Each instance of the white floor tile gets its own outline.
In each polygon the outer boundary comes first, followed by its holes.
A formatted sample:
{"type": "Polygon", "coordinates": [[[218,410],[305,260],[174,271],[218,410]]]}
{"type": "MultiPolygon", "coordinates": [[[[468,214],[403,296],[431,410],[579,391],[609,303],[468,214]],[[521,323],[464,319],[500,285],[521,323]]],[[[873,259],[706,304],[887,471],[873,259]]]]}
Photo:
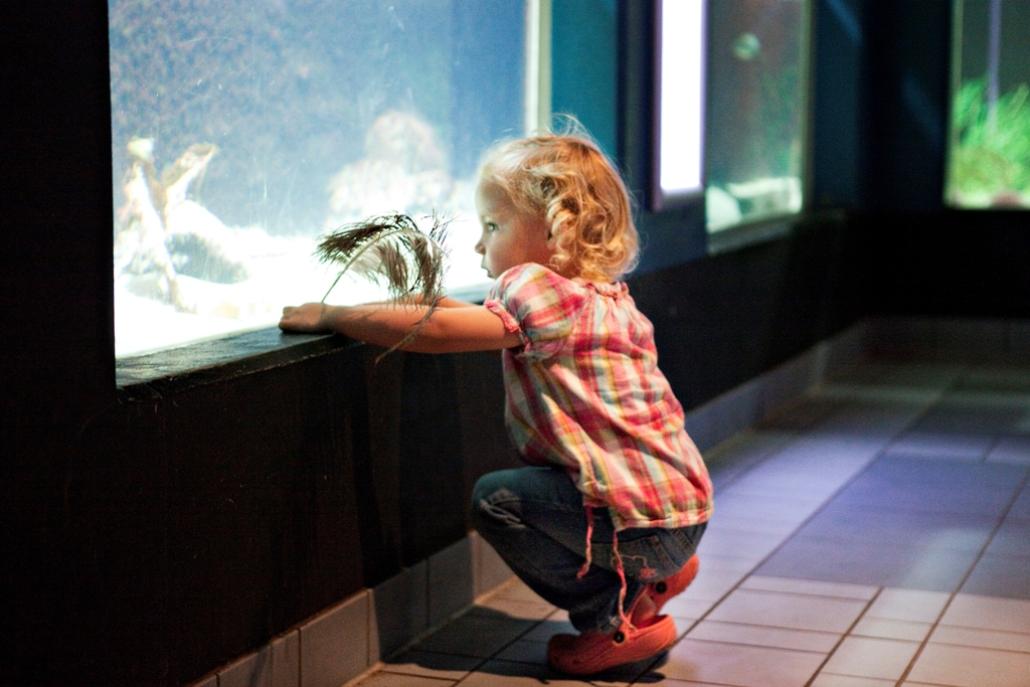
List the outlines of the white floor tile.
{"type": "Polygon", "coordinates": [[[791,593],[863,600],[871,599],[879,591],[877,587],[866,585],[860,585],[791,578],[752,575],[742,584],[742,588],[774,592],[791,593]]]}
{"type": "Polygon", "coordinates": [[[496,660],[486,663],[460,683],[462,687],[540,687],[541,683],[553,687],[583,687],[583,685],[596,685],[600,687],[622,687],[627,686],[631,678],[614,680],[599,678],[593,678],[588,681],[564,677],[543,666],[505,661],[496,660]]]}
{"type": "Polygon", "coordinates": [[[949,598],[948,593],[909,589],[885,588],[879,595],[866,613],[866,617],[932,623],[937,619],[949,598]]]}
{"type": "Polygon", "coordinates": [[[917,622],[870,617],[866,616],[861,619],[851,631],[850,635],[921,642],[930,632],[932,625],[927,622],[917,622]]]}
{"type": "Polygon", "coordinates": [[[1030,634],[1030,600],[1013,599],[965,594],[957,594],[941,620],[941,624],[973,628],[1030,634]]]}
{"type": "Polygon", "coordinates": [[[912,682],[922,682],[950,687],[1026,687],[1030,682],[1030,654],[936,644],[926,645],[907,679],[912,682]]]}
{"type": "Polygon", "coordinates": [[[901,677],[920,645],[916,642],[912,642],[862,637],[846,637],[823,668],[828,673],[891,680],[896,680],[901,677]]]}
{"type": "Polygon", "coordinates": [[[815,652],[825,654],[829,653],[840,639],[841,635],[833,633],[798,630],[705,620],[694,627],[686,636],[690,639],[731,643],[815,652]]]}
{"type": "Polygon", "coordinates": [[[894,687],[896,681],[872,678],[849,676],[837,675],[825,673],[822,673],[812,682],[811,687],[894,687]]]}
{"type": "Polygon", "coordinates": [[[709,614],[708,619],[746,624],[774,626],[793,629],[843,633],[848,629],[865,607],[865,602],[853,600],[758,591],[738,589],[709,614]]]}
{"type": "Polygon", "coordinates": [[[1030,653],[1030,634],[958,627],[939,625],[930,637],[929,641],[935,643],[1030,653]]]}
{"type": "Polygon", "coordinates": [[[816,653],[683,639],[669,651],[668,660],[659,670],[670,678],[700,682],[709,682],[740,687],[798,687],[805,684],[823,661],[824,656],[816,653]]]}

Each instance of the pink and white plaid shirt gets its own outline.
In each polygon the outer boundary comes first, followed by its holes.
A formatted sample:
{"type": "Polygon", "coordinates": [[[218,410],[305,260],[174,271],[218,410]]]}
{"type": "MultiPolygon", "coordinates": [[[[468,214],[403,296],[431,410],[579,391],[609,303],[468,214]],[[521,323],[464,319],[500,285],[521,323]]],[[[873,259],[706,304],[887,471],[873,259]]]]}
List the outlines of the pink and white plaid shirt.
{"type": "Polygon", "coordinates": [[[569,280],[540,265],[528,262],[508,270],[497,279],[484,305],[500,317],[508,331],[519,333],[523,346],[503,351],[507,427],[515,444],[528,463],[562,465],[575,480],[587,506],[608,508],[616,528],[645,527],[679,528],[707,521],[712,513],[712,487],[703,459],[684,429],[684,412],[658,367],[652,324],[636,307],[624,283],[602,284],[569,280]]]}

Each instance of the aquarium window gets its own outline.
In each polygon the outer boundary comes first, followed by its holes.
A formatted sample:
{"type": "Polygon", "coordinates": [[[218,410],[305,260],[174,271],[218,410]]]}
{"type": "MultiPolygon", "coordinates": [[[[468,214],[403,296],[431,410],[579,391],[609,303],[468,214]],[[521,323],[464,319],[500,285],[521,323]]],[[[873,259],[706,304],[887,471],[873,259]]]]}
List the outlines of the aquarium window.
{"type": "Polygon", "coordinates": [[[948,205],[961,208],[1030,208],[1030,43],[1027,39],[1027,27],[1030,23],[1030,0],[955,0],[954,7],[950,129],[945,196],[948,205]]]}
{"type": "Polygon", "coordinates": [[[710,0],[707,5],[707,72],[705,148],[705,201],[708,232],[713,233],[740,225],[798,212],[802,209],[808,90],[807,63],[809,0],[710,0]]]}
{"type": "Polygon", "coordinates": [[[652,195],[652,208],[656,210],[693,198],[702,191],[705,81],[705,0],[658,0],[657,9],[655,76],[655,111],[657,115],[654,129],[656,178],[652,195]]]}
{"type": "MultiPolygon", "coordinates": [[[[375,214],[406,213],[428,228],[436,216],[448,222],[448,291],[461,294],[483,293],[487,278],[473,249],[479,230],[473,200],[476,167],[482,150],[498,138],[521,135],[541,118],[548,99],[540,97],[539,47],[550,34],[539,30],[547,0],[348,0],[222,2],[109,0],[113,183],[116,355],[122,357],[275,324],[284,305],[322,299],[338,271],[313,257],[319,235],[375,214]]],[[[353,303],[381,298],[386,291],[360,278],[346,278],[330,292],[328,302],[353,303]]]]}

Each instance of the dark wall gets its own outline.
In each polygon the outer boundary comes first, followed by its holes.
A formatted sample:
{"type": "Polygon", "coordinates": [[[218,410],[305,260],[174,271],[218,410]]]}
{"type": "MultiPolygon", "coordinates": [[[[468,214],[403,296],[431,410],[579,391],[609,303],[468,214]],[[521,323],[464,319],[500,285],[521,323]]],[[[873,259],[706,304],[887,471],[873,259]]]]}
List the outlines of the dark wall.
{"type": "Polygon", "coordinates": [[[908,0],[901,2],[863,2],[865,34],[862,124],[866,143],[861,159],[860,202],[853,222],[875,250],[874,261],[862,272],[869,287],[867,309],[872,314],[991,318],[1027,318],[1030,314],[1030,211],[959,211],[943,207],[946,162],[951,44],[951,3],[908,0]]]}
{"type": "Polygon", "coordinates": [[[1026,211],[939,211],[879,213],[863,216],[860,225],[877,248],[875,261],[865,275],[869,287],[867,308],[871,314],[963,318],[1030,318],[1030,214],[1026,211]]]}
{"type": "Polygon", "coordinates": [[[870,92],[867,58],[869,42],[869,10],[864,0],[833,0],[826,2],[817,2],[814,7],[812,46],[814,56],[811,72],[814,84],[811,95],[811,147],[810,154],[811,184],[810,201],[818,207],[855,208],[864,206],[867,192],[867,174],[870,128],[868,104],[875,94],[870,92]]]}
{"type": "Polygon", "coordinates": [[[682,403],[689,408],[695,407],[804,351],[808,347],[850,325],[865,313],[866,283],[861,277],[862,266],[868,262],[868,247],[845,216],[812,217],[795,225],[789,236],[692,263],[686,268],[672,268],[634,278],[629,282],[636,301],[656,326],[656,342],[663,368],[682,403]]]}
{"type": "MultiPolygon", "coordinates": [[[[513,462],[503,429],[499,364],[494,354],[437,357],[395,354],[376,367],[371,349],[338,340],[296,346],[293,361],[211,370],[178,383],[117,390],[114,376],[111,257],[111,205],[105,4],[27,4],[4,12],[4,82],[13,119],[3,172],[4,212],[2,291],[4,334],[0,486],[4,649],[1,684],[173,685],[191,680],[256,647],[326,606],[391,575],[465,535],[467,494],[479,474],[513,462]]],[[[944,226],[923,211],[907,216],[896,211],[910,196],[892,182],[892,197],[876,214],[816,214],[798,223],[782,238],[715,257],[658,266],[630,281],[637,303],[655,321],[664,368],[688,409],[716,396],[877,309],[971,315],[1026,316],[1025,235],[1016,237],[1024,215],[957,215],[944,226]],[[928,251],[945,259],[920,263],[912,284],[910,262],[928,251]]],[[[824,184],[832,205],[845,205],[870,169],[899,178],[941,165],[917,144],[881,153],[878,135],[902,139],[906,124],[888,118],[889,102],[874,112],[841,114],[842,126],[875,132],[847,150],[868,148],[869,168],[856,157],[853,186],[824,184]]],[[[899,80],[907,53],[877,57],[876,73],[899,80]]],[[[676,215],[665,215],[660,228],[674,245],[676,215]]],[[[921,8],[935,3],[911,3],[897,21],[917,19],[921,8]]],[[[919,203],[927,201],[929,181],[912,185],[919,203]]],[[[620,147],[647,136],[620,132],[620,147]]],[[[603,101],[634,107],[622,92],[603,101]]],[[[870,193],[882,191],[888,182],[866,179],[870,193]]],[[[619,127],[644,125],[622,112],[619,127]]],[[[885,36],[903,30],[892,22],[885,36]]],[[[832,114],[832,102],[816,110],[832,114]]]]}
{"type": "MultiPolygon", "coordinates": [[[[487,470],[513,464],[499,412],[502,395],[495,356],[395,356],[376,366],[370,348],[340,345],[285,366],[182,388],[118,403],[93,419],[63,454],[63,468],[9,496],[23,510],[37,510],[48,499],[55,516],[39,566],[54,571],[45,593],[16,615],[34,622],[14,635],[22,658],[47,667],[40,674],[59,684],[180,684],[247,652],[326,607],[384,579],[466,535],[466,506],[474,479],[487,470]]],[[[31,601],[36,594],[19,594],[18,599],[31,601]]],[[[12,588],[24,591],[24,578],[12,588]]]]}
{"type": "Polygon", "coordinates": [[[866,161],[867,191],[864,197],[864,206],[874,209],[926,212],[942,208],[947,128],[951,44],[950,39],[951,3],[908,0],[896,3],[871,2],[866,10],[867,44],[866,54],[868,77],[865,96],[867,105],[869,147],[866,161]]]}

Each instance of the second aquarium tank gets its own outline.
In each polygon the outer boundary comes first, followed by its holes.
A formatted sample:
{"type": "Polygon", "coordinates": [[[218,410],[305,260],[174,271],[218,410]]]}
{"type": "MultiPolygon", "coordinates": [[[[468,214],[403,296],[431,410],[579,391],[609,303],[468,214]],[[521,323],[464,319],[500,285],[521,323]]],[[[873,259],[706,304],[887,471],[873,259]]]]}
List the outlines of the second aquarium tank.
{"type": "Polygon", "coordinates": [[[1030,26],[1030,0],[954,0],[952,98],[946,193],[947,203],[960,208],[1030,208],[1030,42],[1027,31],[1030,26]]]}
{"type": "Polygon", "coordinates": [[[706,133],[706,216],[710,233],[745,223],[800,211],[802,206],[807,93],[808,15],[811,6],[807,0],[736,0],[708,2],[708,75],[706,133]]]}

